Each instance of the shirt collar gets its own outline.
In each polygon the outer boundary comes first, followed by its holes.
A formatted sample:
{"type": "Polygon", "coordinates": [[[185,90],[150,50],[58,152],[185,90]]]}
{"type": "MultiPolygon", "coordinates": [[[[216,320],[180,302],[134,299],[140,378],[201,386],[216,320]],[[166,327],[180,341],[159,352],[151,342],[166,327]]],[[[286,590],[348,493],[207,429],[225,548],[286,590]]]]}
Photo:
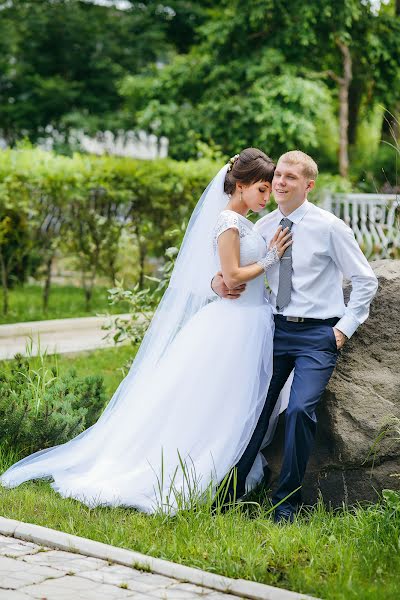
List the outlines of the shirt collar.
{"type": "Polygon", "coordinates": [[[308,211],[310,209],[311,203],[306,199],[298,208],[288,215],[286,216],[282,214],[279,208],[278,209],[278,215],[282,218],[287,218],[295,224],[298,224],[302,219],[308,211]]]}

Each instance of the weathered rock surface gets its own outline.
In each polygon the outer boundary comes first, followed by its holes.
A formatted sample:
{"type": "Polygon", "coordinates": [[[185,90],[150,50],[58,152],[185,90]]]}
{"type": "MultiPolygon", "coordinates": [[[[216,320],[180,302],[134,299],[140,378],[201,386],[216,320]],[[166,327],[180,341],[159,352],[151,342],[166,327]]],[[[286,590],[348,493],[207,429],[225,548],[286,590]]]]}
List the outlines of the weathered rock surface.
{"type": "MultiPolygon", "coordinates": [[[[377,442],[383,427],[391,417],[400,418],[400,260],[380,260],[371,263],[379,282],[379,290],[371,306],[370,317],[349,340],[342,351],[335,370],[318,410],[318,431],[313,453],[309,463],[303,489],[303,501],[308,504],[314,503],[320,492],[325,502],[337,506],[344,502],[352,503],[364,500],[375,500],[378,492],[385,488],[400,489],[400,477],[393,476],[400,473],[400,420],[398,436],[392,431],[377,442]]],[[[284,416],[282,415],[273,444],[264,451],[273,473],[272,486],[279,472],[284,429],[284,416]]],[[[350,285],[344,288],[345,299],[350,294],[350,285]]]]}

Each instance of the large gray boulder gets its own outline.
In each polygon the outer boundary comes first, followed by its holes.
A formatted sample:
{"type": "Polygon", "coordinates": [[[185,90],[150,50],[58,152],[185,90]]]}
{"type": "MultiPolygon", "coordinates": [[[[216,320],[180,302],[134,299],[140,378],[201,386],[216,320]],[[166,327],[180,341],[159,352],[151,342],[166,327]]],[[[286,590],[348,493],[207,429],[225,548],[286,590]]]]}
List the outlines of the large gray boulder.
{"type": "MultiPolygon", "coordinates": [[[[393,430],[385,435],[380,435],[392,417],[400,418],[400,260],[379,260],[371,263],[379,282],[379,290],[371,305],[370,317],[349,340],[342,351],[335,370],[318,410],[318,433],[312,456],[309,463],[303,487],[303,501],[308,504],[314,503],[320,493],[326,502],[335,506],[365,500],[376,500],[379,492],[385,488],[400,489],[400,443],[393,430]]],[[[272,488],[279,472],[284,429],[284,416],[282,415],[273,443],[264,451],[272,471],[272,488]]],[[[344,289],[345,299],[349,296],[350,288],[348,284],[344,289]]],[[[400,425],[397,437],[400,438],[400,425]]]]}

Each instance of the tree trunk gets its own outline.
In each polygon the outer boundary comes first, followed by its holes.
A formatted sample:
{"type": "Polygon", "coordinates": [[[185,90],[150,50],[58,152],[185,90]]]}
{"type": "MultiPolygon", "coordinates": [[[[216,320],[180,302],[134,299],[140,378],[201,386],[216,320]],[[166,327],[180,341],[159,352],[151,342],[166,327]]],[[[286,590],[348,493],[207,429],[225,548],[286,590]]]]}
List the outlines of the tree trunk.
{"type": "Polygon", "coordinates": [[[87,281],[86,272],[82,269],[81,274],[82,288],[84,293],[85,303],[85,307],[87,311],[90,304],[90,301],[91,297],[90,290],[88,286],[87,281]]]}
{"type": "Polygon", "coordinates": [[[9,305],[9,295],[7,277],[7,271],[5,262],[2,254],[0,251],[0,262],[1,274],[1,278],[3,293],[3,314],[5,317],[8,313],[9,305]]]}
{"type": "Polygon", "coordinates": [[[93,293],[93,289],[95,284],[96,274],[98,269],[100,253],[100,249],[97,245],[93,259],[94,258],[89,279],[84,288],[86,305],[85,306],[86,311],[90,310],[93,293]]]}
{"type": "Polygon", "coordinates": [[[339,40],[337,40],[337,44],[342,54],[343,64],[343,76],[338,78],[339,90],[339,172],[342,177],[347,177],[349,168],[348,147],[349,112],[349,89],[352,79],[352,60],[348,46],[339,40]]]}
{"type": "Polygon", "coordinates": [[[84,293],[85,303],[85,311],[89,311],[91,303],[93,292],[93,275],[92,273],[88,274],[86,272],[82,271],[82,285],[84,293]]]}
{"type": "Polygon", "coordinates": [[[53,253],[48,259],[46,263],[46,277],[45,284],[43,292],[43,310],[46,314],[48,310],[49,297],[51,284],[52,271],[52,267],[54,255],[53,253]]]}
{"type": "Polygon", "coordinates": [[[363,92],[363,86],[361,81],[354,79],[353,80],[349,88],[349,117],[348,140],[350,146],[355,145],[357,136],[357,129],[360,109],[363,92]]]}
{"type": "Polygon", "coordinates": [[[83,290],[83,291],[85,295],[85,309],[87,312],[90,308],[90,304],[92,299],[92,289],[91,291],[90,287],[85,287],[83,290]]]}
{"type": "Polygon", "coordinates": [[[91,303],[92,297],[92,293],[93,291],[91,287],[86,287],[84,288],[85,304],[85,310],[88,311],[89,311],[91,303]]]}
{"type": "Polygon", "coordinates": [[[110,275],[111,285],[114,287],[116,287],[116,269],[114,268],[113,267],[110,275]]]}
{"type": "Polygon", "coordinates": [[[89,276],[83,275],[82,279],[85,301],[85,311],[89,311],[91,307],[91,304],[96,273],[92,271],[89,276]]]}
{"type": "Polygon", "coordinates": [[[89,282],[89,286],[87,287],[86,300],[86,308],[87,312],[91,307],[91,304],[96,275],[97,266],[98,265],[94,266],[91,274],[89,282]]]}
{"type": "Polygon", "coordinates": [[[146,245],[140,242],[140,239],[138,243],[139,247],[139,289],[142,290],[144,285],[144,269],[145,261],[147,253],[146,250],[147,250],[146,245]]]}
{"type": "Polygon", "coordinates": [[[116,259],[117,257],[115,253],[113,256],[109,256],[108,260],[109,274],[110,279],[112,286],[116,286],[117,269],[116,268],[116,259]]]}
{"type": "Polygon", "coordinates": [[[140,229],[137,224],[136,224],[133,230],[137,242],[139,255],[139,279],[138,281],[139,285],[139,289],[142,290],[144,285],[144,269],[145,261],[147,254],[147,247],[146,243],[142,241],[141,236],[140,229]]]}

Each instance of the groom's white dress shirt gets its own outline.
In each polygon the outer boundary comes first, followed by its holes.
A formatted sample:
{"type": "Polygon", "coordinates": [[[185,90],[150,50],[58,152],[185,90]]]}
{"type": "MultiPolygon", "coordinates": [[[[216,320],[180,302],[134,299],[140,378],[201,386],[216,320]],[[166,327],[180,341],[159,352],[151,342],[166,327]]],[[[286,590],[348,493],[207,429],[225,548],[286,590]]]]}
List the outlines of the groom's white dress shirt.
{"type": "MultiPolygon", "coordinates": [[[[292,249],[292,287],[290,303],[279,313],[285,316],[304,317],[322,319],[340,317],[336,327],[349,338],[369,316],[369,305],[377,290],[378,283],[372,269],[357,243],[351,229],[340,219],[331,213],[305,200],[303,204],[286,217],[292,221],[293,244],[292,249]],[[342,287],[343,276],[352,281],[352,290],[347,307],[344,303],[342,287]]],[[[255,228],[269,243],[284,216],[278,208],[257,222],[255,228]]],[[[268,269],[267,278],[270,289],[267,295],[274,312],[277,313],[276,303],[279,281],[279,262],[268,269]]]]}

